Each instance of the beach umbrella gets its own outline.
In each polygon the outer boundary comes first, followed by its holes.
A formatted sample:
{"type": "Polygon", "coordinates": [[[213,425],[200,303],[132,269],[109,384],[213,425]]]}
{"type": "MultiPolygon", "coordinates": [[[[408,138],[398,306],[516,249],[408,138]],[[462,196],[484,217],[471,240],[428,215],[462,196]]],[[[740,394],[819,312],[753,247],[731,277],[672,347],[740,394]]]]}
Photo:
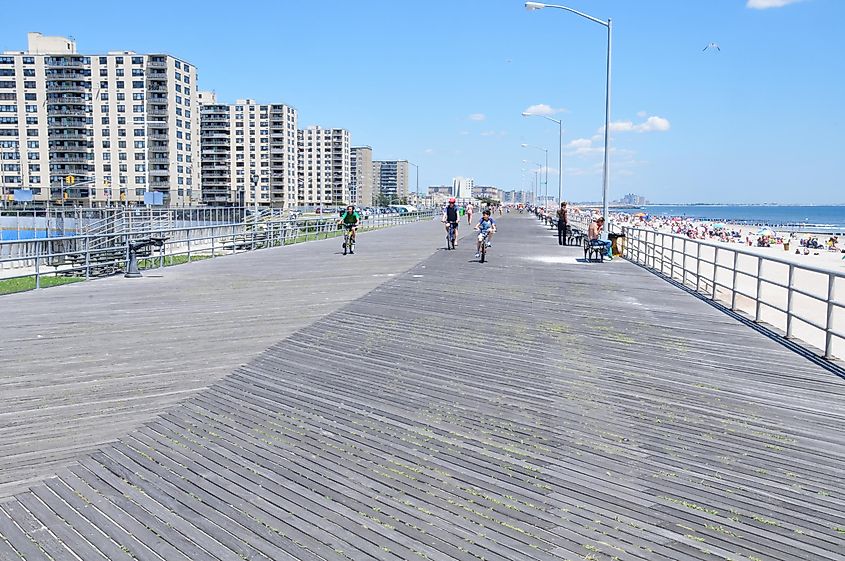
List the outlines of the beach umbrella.
{"type": "Polygon", "coordinates": [[[764,227],[757,231],[757,235],[762,236],[774,236],[775,232],[768,227],[764,227]]]}

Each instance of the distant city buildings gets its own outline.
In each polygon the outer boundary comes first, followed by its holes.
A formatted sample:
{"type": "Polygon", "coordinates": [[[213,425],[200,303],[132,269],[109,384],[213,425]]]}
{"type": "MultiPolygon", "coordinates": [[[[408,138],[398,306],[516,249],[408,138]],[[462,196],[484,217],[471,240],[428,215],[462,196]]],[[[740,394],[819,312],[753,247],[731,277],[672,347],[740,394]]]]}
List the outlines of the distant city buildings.
{"type": "Polygon", "coordinates": [[[203,189],[203,202],[210,205],[254,205],[257,201],[259,205],[285,208],[297,206],[298,184],[297,111],[286,104],[260,104],[250,99],[237,100],[234,104],[219,104],[212,92],[200,92],[201,148],[201,174],[203,189]]]}
{"type": "Polygon", "coordinates": [[[474,181],[472,178],[458,177],[453,178],[452,192],[455,197],[459,199],[470,199],[472,196],[472,190],[474,185],[474,181]]]}
{"type": "Polygon", "coordinates": [[[375,203],[373,201],[375,189],[374,171],[372,155],[372,148],[369,146],[360,146],[351,148],[351,161],[350,200],[351,204],[369,206],[375,203]]]}
{"type": "Polygon", "coordinates": [[[407,199],[409,192],[409,164],[407,160],[377,160],[373,162],[373,173],[378,194],[383,201],[388,202],[392,200],[396,202],[403,199],[407,199]]]}
{"type": "Polygon", "coordinates": [[[297,202],[298,206],[342,205],[350,201],[351,151],[349,130],[337,128],[326,129],[316,126],[312,126],[298,132],[298,156],[299,182],[297,202]]]}
{"type": "Polygon", "coordinates": [[[62,37],[47,37],[37,33],[29,33],[27,51],[5,51],[0,58],[0,197],[8,202],[13,189],[29,187],[34,201],[63,200],[70,204],[103,205],[118,201],[143,202],[145,193],[151,190],[163,193],[165,204],[174,206],[200,203],[199,125],[196,71],[192,64],[165,54],[141,54],[130,51],[112,52],[99,55],[78,54],[75,41],[62,37]]]}
{"type": "Polygon", "coordinates": [[[499,188],[491,186],[486,186],[474,185],[472,188],[472,197],[478,199],[490,199],[502,202],[501,201],[501,191],[499,188]]]}
{"type": "Polygon", "coordinates": [[[428,186],[427,192],[429,196],[437,195],[452,196],[453,190],[452,192],[453,186],[449,185],[441,185],[437,186],[428,186]]]}
{"type": "Polygon", "coordinates": [[[28,189],[35,204],[58,203],[85,206],[105,206],[113,204],[143,204],[148,191],[160,192],[165,206],[210,205],[254,205],[281,208],[348,204],[371,205],[379,198],[395,201],[409,198],[409,164],[407,160],[374,160],[371,146],[351,147],[349,130],[314,127],[298,130],[298,111],[285,103],[261,103],[248,97],[231,103],[218,100],[214,92],[197,90],[197,71],[193,64],[166,54],[119,51],[98,55],[78,54],[75,40],[29,33],[27,50],[0,53],[0,204],[12,204],[15,189],[28,189]]]}
{"type": "Polygon", "coordinates": [[[533,200],[533,193],[529,191],[515,190],[501,192],[501,200],[503,204],[522,204],[531,203],[533,200]]]}
{"type": "Polygon", "coordinates": [[[649,204],[649,201],[644,197],[634,194],[628,194],[616,201],[613,201],[616,203],[637,206],[640,206],[649,204]]]}

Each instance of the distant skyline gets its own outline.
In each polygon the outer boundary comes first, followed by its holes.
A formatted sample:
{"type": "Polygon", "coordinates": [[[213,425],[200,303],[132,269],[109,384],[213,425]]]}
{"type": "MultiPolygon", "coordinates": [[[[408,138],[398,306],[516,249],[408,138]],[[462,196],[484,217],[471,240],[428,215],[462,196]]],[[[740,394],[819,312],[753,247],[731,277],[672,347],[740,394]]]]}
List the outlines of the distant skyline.
{"type": "MultiPolygon", "coordinates": [[[[565,122],[564,196],[572,201],[601,199],[601,136],[604,119],[605,28],[560,10],[526,11],[519,0],[430,0],[414,3],[381,0],[302,2],[286,1],[223,5],[148,1],[126,7],[101,0],[72,4],[45,0],[35,9],[22,2],[7,3],[0,26],[0,50],[25,50],[27,31],[74,37],[82,54],[121,50],[168,53],[193,63],[199,71],[199,89],[213,90],[224,103],[243,98],[290,104],[299,110],[300,125],[349,128],[353,145],[372,145],[374,159],[406,159],[420,166],[419,186],[450,184],[454,176],[474,177],[476,184],[528,190],[534,167],[544,164],[542,152],[520,146],[522,142],[549,148],[549,193],[557,194],[557,126],[544,119],[521,117],[523,110],[548,114],[565,122]]],[[[845,51],[839,37],[845,9],[843,0],[723,0],[717,3],[664,0],[576,0],[561,3],[614,23],[611,201],[633,192],[659,204],[680,202],[818,204],[845,202],[845,146],[841,131],[845,123],[845,51]]]]}

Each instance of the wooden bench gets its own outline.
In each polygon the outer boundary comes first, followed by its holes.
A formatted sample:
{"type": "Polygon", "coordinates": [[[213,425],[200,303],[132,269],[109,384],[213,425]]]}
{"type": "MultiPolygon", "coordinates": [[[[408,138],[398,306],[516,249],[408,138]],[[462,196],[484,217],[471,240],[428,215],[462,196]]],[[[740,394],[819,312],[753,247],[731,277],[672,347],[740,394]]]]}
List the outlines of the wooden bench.
{"type": "Polygon", "coordinates": [[[584,259],[591,262],[596,261],[603,262],[607,250],[604,245],[593,245],[585,235],[582,240],[584,252],[584,259]]]}

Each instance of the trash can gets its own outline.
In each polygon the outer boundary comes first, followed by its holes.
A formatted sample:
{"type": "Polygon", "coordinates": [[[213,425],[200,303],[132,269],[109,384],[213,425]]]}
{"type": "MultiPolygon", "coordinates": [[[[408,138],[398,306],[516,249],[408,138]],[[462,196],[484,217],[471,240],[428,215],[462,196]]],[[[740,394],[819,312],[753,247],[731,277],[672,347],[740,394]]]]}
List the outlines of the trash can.
{"type": "Polygon", "coordinates": [[[620,256],[624,254],[625,242],[626,236],[623,234],[608,233],[608,238],[611,243],[611,250],[613,256],[620,256]]]}
{"type": "Polygon", "coordinates": [[[788,240],[783,243],[783,247],[785,251],[789,251],[790,246],[790,242],[788,240]]]}

